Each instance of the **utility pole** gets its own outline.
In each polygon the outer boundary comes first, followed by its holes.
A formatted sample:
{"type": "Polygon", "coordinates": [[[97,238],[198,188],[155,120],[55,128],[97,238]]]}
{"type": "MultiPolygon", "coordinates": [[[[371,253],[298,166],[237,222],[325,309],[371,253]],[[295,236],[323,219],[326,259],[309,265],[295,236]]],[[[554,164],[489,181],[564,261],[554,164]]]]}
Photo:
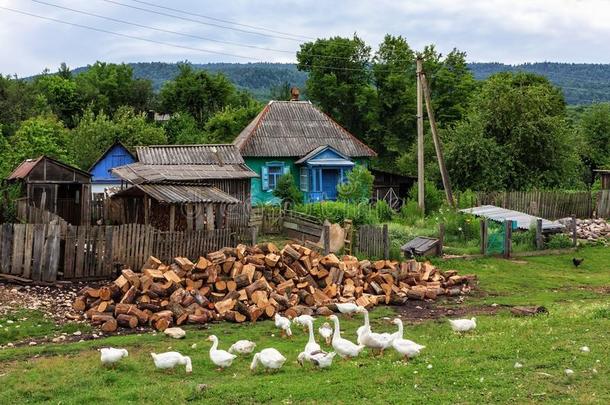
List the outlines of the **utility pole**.
{"type": "Polygon", "coordinates": [[[423,64],[422,59],[419,55],[416,60],[417,90],[417,141],[418,171],[418,205],[422,212],[425,212],[425,205],[424,168],[424,134],[423,111],[422,82],[423,64]]]}
{"type": "Polygon", "coordinates": [[[453,207],[455,207],[455,203],[453,197],[451,185],[448,173],[445,166],[442,144],[438,136],[437,128],[433,109],[432,108],[429,84],[426,77],[425,73],[421,72],[419,76],[420,78],[420,85],[422,86],[426,105],[427,113],[429,120],[432,136],[434,143],[437,158],[442,179],[443,185],[448,203],[453,207]]]}

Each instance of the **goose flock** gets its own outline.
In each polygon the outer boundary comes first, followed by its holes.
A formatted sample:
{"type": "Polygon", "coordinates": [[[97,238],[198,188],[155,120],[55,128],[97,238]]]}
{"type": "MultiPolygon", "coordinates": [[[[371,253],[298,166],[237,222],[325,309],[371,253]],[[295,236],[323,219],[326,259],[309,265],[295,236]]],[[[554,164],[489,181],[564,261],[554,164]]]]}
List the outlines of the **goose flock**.
{"type": "MultiPolygon", "coordinates": [[[[318,333],[324,340],[325,344],[331,346],[334,351],[325,352],[317,342],[314,332],[314,323],[316,319],[309,315],[301,315],[291,320],[278,314],[275,315],[275,325],[286,338],[292,337],[291,324],[300,325],[308,334],[308,340],[303,350],[297,357],[298,364],[303,366],[305,362],[311,363],[314,367],[322,369],[330,367],[336,354],[345,359],[358,357],[365,347],[379,356],[383,355],[384,350],[392,348],[406,361],[419,355],[425,347],[403,337],[403,321],[397,317],[390,322],[399,328],[395,333],[376,333],[371,330],[368,311],[364,307],[351,303],[337,304],[338,311],[351,318],[354,314],[363,314],[365,323],[357,329],[356,343],[341,336],[339,316],[333,314],[327,318],[333,323],[334,329],[327,321],[318,329],[318,333]]],[[[251,355],[256,349],[256,343],[248,340],[240,340],[231,345],[228,351],[219,349],[219,341],[216,335],[210,335],[207,339],[213,343],[209,351],[209,358],[219,371],[228,368],[239,355],[251,355]]],[[[253,355],[250,367],[253,372],[259,366],[268,371],[279,370],[287,360],[276,348],[266,348],[253,355]]],[[[150,354],[157,369],[169,369],[184,365],[187,373],[192,372],[191,358],[178,352],[157,353],[150,354]]],[[[100,352],[102,365],[112,366],[129,355],[126,349],[102,348],[100,352]]],[[[461,333],[471,331],[476,328],[476,318],[466,319],[448,320],[453,331],[461,333]]]]}

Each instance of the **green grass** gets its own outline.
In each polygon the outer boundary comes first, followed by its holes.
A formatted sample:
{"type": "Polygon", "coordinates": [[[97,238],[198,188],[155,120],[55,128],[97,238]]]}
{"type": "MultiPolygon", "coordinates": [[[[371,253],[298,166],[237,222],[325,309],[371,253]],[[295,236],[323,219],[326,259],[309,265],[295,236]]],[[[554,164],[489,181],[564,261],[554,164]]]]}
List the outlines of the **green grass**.
{"type": "MultiPolygon", "coordinates": [[[[408,337],[427,346],[421,356],[404,365],[391,350],[379,359],[367,353],[351,361],[336,360],[331,369],[322,371],[299,367],[294,360],[306,343],[306,335],[299,329],[291,341],[280,339],[272,323],[267,321],[251,325],[214,324],[207,330],[188,329],[186,340],[175,341],[160,334],[127,335],[79,343],[23,347],[0,350],[0,403],[23,403],[48,402],[65,404],[110,402],[161,403],[209,402],[214,403],[471,403],[610,403],[610,299],[601,287],[610,287],[610,249],[588,248],[577,253],[586,259],[579,269],[572,268],[571,255],[537,257],[514,261],[497,259],[457,260],[438,263],[445,269],[454,268],[463,273],[477,273],[483,293],[468,297],[462,305],[509,304],[534,304],[547,306],[550,314],[529,318],[514,318],[506,308],[494,316],[479,316],[477,331],[463,337],[455,336],[444,320],[408,325],[405,330],[408,337]],[[288,357],[286,365],[276,374],[251,373],[248,367],[250,358],[239,358],[228,371],[217,372],[206,356],[210,343],[204,340],[211,333],[218,335],[223,349],[235,340],[246,338],[256,341],[259,349],[274,346],[288,357]],[[154,370],[149,351],[177,350],[192,356],[194,373],[186,376],[183,368],[166,373],[154,370]],[[104,369],[99,364],[97,348],[109,345],[127,347],[131,355],[114,369],[104,369]],[[569,380],[563,373],[566,368],[574,369],[576,375],[569,380]],[[201,393],[196,388],[198,384],[207,384],[209,388],[201,393]],[[579,347],[590,346],[591,353],[581,353],[579,347]],[[513,368],[516,361],[523,363],[523,368],[513,368]],[[191,350],[193,342],[199,346],[191,350]]],[[[393,330],[382,318],[394,315],[392,309],[381,307],[372,312],[373,330],[393,330]]],[[[354,338],[356,328],[362,322],[358,319],[341,321],[345,337],[354,338]]]]}
{"type": "Polygon", "coordinates": [[[85,332],[91,329],[89,325],[84,325],[72,323],[68,323],[61,325],[56,325],[53,320],[45,317],[40,311],[28,310],[22,310],[11,313],[8,317],[0,317],[0,345],[29,338],[42,338],[46,336],[50,337],[62,333],[72,333],[78,330],[85,332]]]}

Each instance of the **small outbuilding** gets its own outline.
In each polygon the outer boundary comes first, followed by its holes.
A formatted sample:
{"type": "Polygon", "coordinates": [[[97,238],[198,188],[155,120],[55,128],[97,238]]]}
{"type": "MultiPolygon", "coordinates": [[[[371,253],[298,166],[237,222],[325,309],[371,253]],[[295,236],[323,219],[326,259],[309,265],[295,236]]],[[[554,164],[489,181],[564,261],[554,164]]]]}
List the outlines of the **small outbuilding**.
{"type": "Polygon", "coordinates": [[[112,169],[133,163],[137,160],[134,154],[131,153],[128,148],[119,141],[116,141],[102,154],[89,170],[92,176],[92,184],[91,191],[93,195],[102,194],[108,189],[120,186],[121,180],[119,177],[112,173],[112,169]]]}
{"type": "Polygon", "coordinates": [[[91,175],[87,172],[73,166],[47,156],[41,156],[36,159],[28,159],[22,162],[9,176],[6,180],[9,184],[19,184],[21,197],[17,200],[17,214],[20,219],[27,222],[34,222],[40,219],[40,213],[47,211],[60,217],[70,224],[75,225],[86,225],[90,223],[91,183],[91,175]]]}

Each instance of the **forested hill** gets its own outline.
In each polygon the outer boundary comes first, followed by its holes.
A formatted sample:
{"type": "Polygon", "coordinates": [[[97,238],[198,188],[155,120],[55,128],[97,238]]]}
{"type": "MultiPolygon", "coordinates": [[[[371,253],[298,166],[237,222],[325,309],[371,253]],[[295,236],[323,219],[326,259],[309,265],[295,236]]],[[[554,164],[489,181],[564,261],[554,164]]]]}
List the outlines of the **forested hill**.
{"type": "MultiPolygon", "coordinates": [[[[527,71],[536,73],[546,76],[555,84],[562,88],[569,104],[588,104],[601,101],[610,101],[610,64],[574,64],[543,62],[517,65],[509,65],[498,63],[474,63],[468,64],[476,79],[482,80],[492,74],[503,71],[527,71]]],[[[271,87],[287,82],[294,86],[303,88],[307,77],[306,73],[298,71],[294,65],[277,63],[251,63],[245,64],[223,63],[212,63],[210,64],[192,64],[196,68],[203,69],[213,72],[222,72],[235,84],[240,88],[249,90],[260,100],[268,99],[271,87]]],[[[165,81],[172,79],[178,72],[177,64],[171,63],[151,62],[153,63],[131,63],[136,77],[150,79],[155,90],[159,89],[165,81]]],[[[82,71],[87,68],[76,68],[75,72],[82,71]]]]}

